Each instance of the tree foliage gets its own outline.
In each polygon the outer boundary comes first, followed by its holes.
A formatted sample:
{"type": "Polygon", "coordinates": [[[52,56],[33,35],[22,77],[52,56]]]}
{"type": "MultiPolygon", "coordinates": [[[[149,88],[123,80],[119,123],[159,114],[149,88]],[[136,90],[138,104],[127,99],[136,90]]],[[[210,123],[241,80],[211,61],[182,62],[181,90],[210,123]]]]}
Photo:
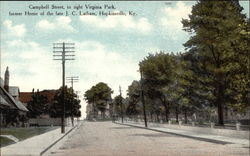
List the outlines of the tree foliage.
{"type": "Polygon", "coordinates": [[[243,65],[244,64],[249,65],[249,57],[247,58],[247,54],[249,39],[245,35],[250,31],[246,29],[246,18],[241,12],[242,8],[235,4],[235,2],[229,1],[198,1],[197,5],[194,5],[189,19],[185,19],[182,21],[184,30],[193,34],[192,36],[184,45],[187,49],[192,60],[190,69],[193,76],[190,79],[196,80],[196,89],[200,89],[196,93],[205,100],[210,101],[210,103],[218,108],[218,120],[219,124],[224,124],[223,117],[223,110],[230,102],[232,106],[236,106],[245,107],[246,92],[249,92],[249,70],[244,70],[250,67],[249,66],[242,69],[243,65]],[[233,86],[239,86],[235,90],[233,86]]]}
{"type": "MultiPolygon", "coordinates": [[[[80,107],[81,109],[80,101],[77,97],[77,94],[75,94],[72,88],[68,88],[66,85],[64,89],[65,109],[65,117],[70,117],[72,114],[72,110],[73,112],[73,116],[76,117],[80,117],[81,115],[80,107]]],[[[54,101],[51,108],[50,112],[50,116],[53,117],[60,117],[62,116],[63,108],[63,88],[61,87],[56,93],[56,94],[53,100],[54,101]]]]}
{"type": "Polygon", "coordinates": [[[140,82],[138,81],[133,81],[131,85],[129,86],[127,91],[128,93],[127,92],[128,98],[128,106],[126,110],[126,114],[129,115],[137,115],[141,112],[141,108],[139,103],[140,101],[140,82]]]}
{"type": "Polygon", "coordinates": [[[29,111],[28,112],[28,117],[32,118],[36,118],[43,114],[47,114],[49,112],[49,108],[48,99],[46,96],[39,94],[39,91],[36,92],[35,93],[33,89],[33,93],[31,101],[28,102],[27,107],[29,111]]]}
{"type": "Polygon", "coordinates": [[[104,113],[107,107],[108,101],[112,100],[111,99],[111,95],[113,92],[111,88],[105,83],[101,82],[99,82],[99,83],[93,86],[88,90],[85,92],[84,97],[84,98],[88,103],[93,105],[94,111],[96,114],[97,110],[98,110],[104,113]]]}
{"type": "Polygon", "coordinates": [[[172,54],[167,54],[163,52],[158,53],[154,54],[149,54],[144,60],[140,62],[139,67],[140,65],[140,71],[142,72],[143,80],[143,85],[146,92],[147,97],[151,99],[159,99],[165,109],[165,112],[166,120],[168,120],[169,108],[169,104],[166,98],[167,90],[165,87],[169,85],[174,83],[175,71],[175,62],[174,55],[172,54]]]}

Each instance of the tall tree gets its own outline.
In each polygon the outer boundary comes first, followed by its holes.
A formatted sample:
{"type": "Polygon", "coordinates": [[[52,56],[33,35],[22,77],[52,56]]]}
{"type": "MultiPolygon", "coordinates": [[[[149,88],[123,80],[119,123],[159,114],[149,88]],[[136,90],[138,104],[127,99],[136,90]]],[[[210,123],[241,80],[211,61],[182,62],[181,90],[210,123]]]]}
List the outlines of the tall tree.
{"type": "MultiPolygon", "coordinates": [[[[194,63],[195,67],[192,71],[196,76],[196,81],[200,83],[201,94],[205,93],[209,94],[203,98],[209,97],[213,105],[217,107],[218,117],[218,122],[220,125],[224,125],[223,110],[229,103],[235,102],[230,97],[232,94],[231,85],[233,81],[237,81],[237,79],[232,79],[232,76],[237,75],[241,75],[242,73],[239,56],[241,56],[241,52],[246,50],[246,46],[236,44],[244,41],[243,45],[248,44],[240,36],[240,32],[239,25],[245,24],[245,16],[241,12],[242,8],[234,2],[232,1],[206,1],[200,0],[193,6],[191,14],[188,19],[182,20],[184,30],[193,34],[192,36],[184,45],[192,54],[194,58],[198,61],[194,63]],[[239,52],[238,50],[240,45],[241,50],[239,52]]],[[[242,92],[233,92],[242,96],[242,92]]],[[[249,59],[245,61],[249,63],[249,59]]],[[[247,78],[249,82],[249,77],[247,78]]]]}
{"type": "Polygon", "coordinates": [[[172,83],[173,82],[174,70],[175,70],[174,59],[173,54],[168,54],[161,52],[159,53],[153,54],[149,54],[144,60],[140,62],[139,67],[140,65],[140,70],[142,73],[143,78],[145,86],[145,90],[147,90],[147,96],[152,99],[159,99],[165,109],[165,113],[166,121],[168,121],[169,109],[169,104],[166,98],[166,95],[163,89],[168,85],[172,83]]]}
{"type": "Polygon", "coordinates": [[[111,95],[113,92],[111,88],[105,83],[101,82],[99,82],[99,83],[91,87],[91,89],[87,90],[84,95],[85,99],[89,104],[93,104],[93,107],[95,115],[96,117],[97,110],[101,111],[102,115],[103,119],[104,118],[104,114],[107,107],[108,101],[111,101],[111,95]]]}
{"type": "Polygon", "coordinates": [[[181,97],[181,109],[184,114],[185,118],[185,122],[187,123],[187,118],[188,114],[191,115],[196,112],[198,111],[198,112],[205,109],[209,107],[209,100],[211,96],[209,96],[209,90],[206,89],[201,86],[198,80],[199,80],[197,76],[193,72],[193,70],[197,70],[198,73],[199,71],[196,67],[197,60],[192,53],[193,52],[190,52],[186,53],[180,54],[180,64],[182,72],[178,75],[179,82],[179,86],[178,91],[181,97]]]}
{"type": "Polygon", "coordinates": [[[127,92],[129,93],[127,93],[129,101],[128,99],[128,106],[126,110],[126,114],[129,115],[137,115],[141,112],[141,108],[139,103],[140,101],[140,82],[136,81],[133,81],[130,86],[129,85],[127,92]]]}

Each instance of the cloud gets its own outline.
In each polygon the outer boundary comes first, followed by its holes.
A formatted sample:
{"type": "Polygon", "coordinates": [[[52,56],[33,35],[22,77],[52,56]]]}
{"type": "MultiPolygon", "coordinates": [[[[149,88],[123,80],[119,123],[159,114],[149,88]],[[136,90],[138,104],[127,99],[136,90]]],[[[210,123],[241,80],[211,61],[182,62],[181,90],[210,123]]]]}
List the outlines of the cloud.
{"type": "Polygon", "coordinates": [[[76,31],[71,24],[71,18],[69,17],[61,16],[57,18],[56,17],[55,22],[51,22],[47,20],[44,19],[37,22],[36,27],[36,28],[40,30],[47,31],[54,30],[52,31],[59,30],[60,30],[72,32],[76,31]]]}
{"type": "Polygon", "coordinates": [[[7,30],[9,34],[10,35],[16,37],[20,37],[24,36],[26,32],[26,28],[24,24],[14,25],[13,24],[11,20],[5,20],[3,24],[7,29],[7,30]]]}
{"type": "Polygon", "coordinates": [[[109,16],[104,18],[96,16],[86,15],[88,16],[80,16],[79,19],[82,23],[87,24],[94,27],[107,30],[108,29],[115,30],[113,29],[122,30],[132,30],[137,31],[141,33],[149,33],[152,29],[152,25],[148,20],[147,18],[141,18],[137,20],[134,18],[130,16],[109,16]]]}
{"type": "Polygon", "coordinates": [[[59,40],[54,43],[63,42],[70,43],[75,43],[75,61],[67,61],[67,67],[71,70],[67,70],[69,75],[74,75],[76,74],[80,76],[80,80],[83,84],[79,85],[81,90],[84,90],[84,92],[88,89],[93,85],[101,81],[109,84],[112,89],[115,89],[115,94],[119,92],[116,90],[120,84],[124,89],[124,95],[126,95],[126,90],[128,85],[135,79],[140,75],[137,71],[138,67],[138,62],[125,55],[127,53],[120,51],[115,51],[101,43],[96,41],[90,40],[83,41],[81,42],[68,39],[69,40],[59,40]]]}
{"type": "Polygon", "coordinates": [[[19,40],[14,40],[6,42],[2,48],[2,55],[3,59],[2,64],[3,70],[7,66],[9,66],[11,75],[10,78],[10,84],[13,85],[19,86],[21,91],[30,91],[34,88],[53,88],[60,85],[54,78],[61,74],[54,69],[55,63],[52,59],[53,58],[52,49],[48,49],[43,47],[39,44],[35,42],[31,41],[26,41],[18,39],[19,40]]]}
{"type": "Polygon", "coordinates": [[[163,12],[163,17],[160,18],[160,24],[163,28],[164,30],[168,32],[169,36],[170,36],[174,39],[178,39],[181,35],[177,35],[175,34],[183,33],[181,20],[183,19],[187,19],[189,14],[190,14],[192,9],[191,6],[186,5],[185,2],[180,1],[178,2],[177,2],[175,7],[167,7],[163,9],[162,14],[163,12]]]}
{"type": "Polygon", "coordinates": [[[40,21],[36,24],[37,29],[38,28],[44,30],[54,30],[55,28],[55,24],[48,22],[50,21],[44,20],[42,20],[40,21]]]}
{"type": "MultiPolygon", "coordinates": [[[[63,42],[75,43],[75,61],[66,61],[66,76],[79,76],[79,82],[74,85],[75,90],[81,91],[81,96],[88,89],[99,82],[106,82],[114,91],[113,97],[114,96],[119,94],[118,89],[121,84],[124,98],[126,95],[127,86],[131,84],[132,80],[139,79],[139,73],[137,72],[138,66],[138,62],[128,57],[121,51],[115,51],[101,43],[93,40],[79,41],[69,40],[58,40],[54,43],[63,42]]],[[[17,39],[18,40],[7,41],[2,47],[2,70],[3,72],[8,65],[10,70],[10,85],[19,86],[21,92],[26,91],[31,91],[33,88],[42,90],[45,89],[58,89],[61,85],[61,74],[62,70],[60,61],[53,61],[52,45],[48,47],[43,46],[33,41],[28,41],[17,39]]],[[[86,104],[82,97],[82,113],[85,114],[86,104]]]]}

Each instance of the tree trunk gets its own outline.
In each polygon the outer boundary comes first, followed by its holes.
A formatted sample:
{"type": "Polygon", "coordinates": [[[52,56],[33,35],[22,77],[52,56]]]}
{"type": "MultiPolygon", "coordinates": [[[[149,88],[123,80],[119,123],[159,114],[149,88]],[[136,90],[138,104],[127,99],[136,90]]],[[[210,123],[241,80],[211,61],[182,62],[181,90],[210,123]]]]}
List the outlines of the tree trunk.
{"type": "Polygon", "coordinates": [[[164,105],[165,109],[165,117],[167,123],[169,121],[168,114],[168,110],[166,104],[164,105]]]}
{"type": "Polygon", "coordinates": [[[164,95],[164,102],[163,100],[165,111],[165,118],[167,123],[169,120],[168,115],[168,111],[169,113],[168,108],[166,103],[166,99],[164,95]]]}
{"type": "Polygon", "coordinates": [[[224,93],[223,86],[221,85],[219,85],[216,99],[216,103],[218,111],[218,124],[220,125],[224,125],[223,112],[223,97],[224,93]]]}
{"type": "Polygon", "coordinates": [[[176,122],[179,123],[178,116],[178,107],[176,107],[175,116],[176,114],[176,122]]]}
{"type": "Polygon", "coordinates": [[[186,125],[187,123],[187,110],[184,110],[185,120],[186,125]]]}
{"type": "Polygon", "coordinates": [[[217,103],[218,107],[218,124],[220,125],[224,125],[223,112],[223,107],[221,102],[219,102],[217,103]]]}
{"type": "Polygon", "coordinates": [[[228,120],[228,107],[226,105],[225,110],[225,120],[228,120]]]}
{"type": "Polygon", "coordinates": [[[151,112],[150,114],[151,122],[153,122],[153,113],[151,112]]]}

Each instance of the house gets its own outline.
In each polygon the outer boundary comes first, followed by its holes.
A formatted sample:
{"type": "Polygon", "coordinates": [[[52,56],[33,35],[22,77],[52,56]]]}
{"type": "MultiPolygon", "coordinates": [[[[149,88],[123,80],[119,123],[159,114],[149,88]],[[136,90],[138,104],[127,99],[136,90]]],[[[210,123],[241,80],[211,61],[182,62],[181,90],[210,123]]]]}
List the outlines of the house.
{"type": "Polygon", "coordinates": [[[20,120],[22,122],[24,122],[25,117],[28,110],[18,99],[19,97],[19,88],[17,87],[10,87],[9,84],[9,71],[7,66],[5,73],[5,77],[4,81],[1,77],[0,84],[0,106],[1,110],[0,115],[0,120],[1,126],[5,126],[8,124],[20,124],[20,120]],[[11,89],[11,93],[9,92],[11,89]]]}
{"type": "Polygon", "coordinates": [[[15,86],[9,86],[9,93],[15,100],[19,100],[19,96],[20,92],[19,87],[15,86]]]}
{"type": "MultiPolygon", "coordinates": [[[[39,93],[39,95],[43,95],[43,96],[47,97],[48,101],[48,105],[51,106],[53,103],[54,96],[56,95],[57,90],[46,90],[40,91],[38,89],[36,93],[39,93]]],[[[19,100],[27,107],[29,102],[32,101],[32,97],[35,93],[33,88],[33,91],[31,92],[20,92],[19,96],[19,100]]],[[[40,115],[40,118],[49,118],[49,114],[42,114],[44,115],[40,115]]]]}
{"type": "Polygon", "coordinates": [[[106,118],[104,119],[109,119],[111,118],[113,114],[112,115],[113,111],[112,102],[111,96],[110,99],[106,101],[102,100],[104,101],[98,101],[101,103],[106,103],[106,108],[105,106],[104,112],[99,111],[95,105],[95,103],[88,103],[86,107],[86,119],[89,120],[97,119],[101,119],[106,118]]]}
{"type": "Polygon", "coordinates": [[[16,100],[1,86],[0,87],[0,106],[1,110],[0,115],[1,119],[0,120],[1,126],[8,125],[6,124],[12,123],[19,124],[21,118],[24,118],[25,115],[28,110],[21,102],[16,100]]]}

